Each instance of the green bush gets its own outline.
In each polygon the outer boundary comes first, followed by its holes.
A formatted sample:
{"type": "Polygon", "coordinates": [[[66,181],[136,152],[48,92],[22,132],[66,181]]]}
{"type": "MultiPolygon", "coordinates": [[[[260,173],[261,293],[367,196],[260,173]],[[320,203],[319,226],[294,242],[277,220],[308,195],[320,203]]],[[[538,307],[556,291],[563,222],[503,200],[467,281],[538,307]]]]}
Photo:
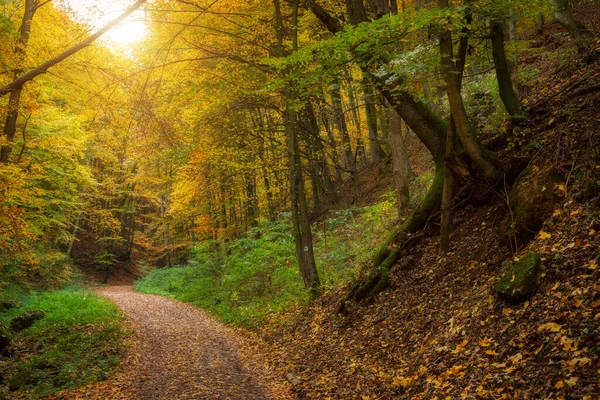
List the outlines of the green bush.
{"type": "Polygon", "coordinates": [[[26,383],[20,390],[28,397],[44,396],[60,390],[76,387],[96,381],[105,379],[111,368],[117,364],[121,356],[122,341],[127,333],[121,327],[122,315],[114,304],[84,289],[74,287],[58,291],[33,294],[23,299],[23,306],[0,313],[0,324],[8,326],[13,318],[29,310],[42,310],[46,316],[31,327],[13,335],[13,342],[20,350],[17,356],[9,358],[5,363],[10,376],[24,376],[26,383]]]}

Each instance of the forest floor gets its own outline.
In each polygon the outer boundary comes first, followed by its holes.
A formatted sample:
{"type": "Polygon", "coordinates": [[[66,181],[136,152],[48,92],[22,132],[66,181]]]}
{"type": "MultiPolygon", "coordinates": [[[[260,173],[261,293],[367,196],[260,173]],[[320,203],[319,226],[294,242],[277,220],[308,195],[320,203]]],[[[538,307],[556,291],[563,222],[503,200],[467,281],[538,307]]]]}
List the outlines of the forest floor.
{"type": "Polygon", "coordinates": [[[130,339],[126,358],[115,375],[108,380],[81,388],[56,394],[52,399],[145,399],[254,399],[259,400],[291,398],[286,382],[270,373],[264,366],[258,356],[240,335],[204,312],[188,304],[158,296],[136,293],[128,286],[101,287],[97,292],[114,302],[128,318],[128,323],[135,333],[130,339]]]}

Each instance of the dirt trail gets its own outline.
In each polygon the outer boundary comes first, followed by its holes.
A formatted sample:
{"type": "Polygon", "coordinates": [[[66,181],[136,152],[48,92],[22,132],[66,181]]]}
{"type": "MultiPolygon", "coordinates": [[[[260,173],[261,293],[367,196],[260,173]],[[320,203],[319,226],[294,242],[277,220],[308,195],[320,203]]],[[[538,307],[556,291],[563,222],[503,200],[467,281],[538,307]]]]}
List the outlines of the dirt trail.
{"type": "Polygon", "coordinates": [[[119,373],[108,381],[68,393],[63,393],[62,398],[75,399],[79,398],[92,399],[182,399],[281,399],[290,398],[285,383],[268,372],[256,357],[251,347],[232,329],[217,321],[212,317],[190,305],[158,296],[136,293],[129,287],[116,286],[99,289],[98,293],[113,301],[128,317],[135,332],[135,341],[126,360],[119,373]]]}

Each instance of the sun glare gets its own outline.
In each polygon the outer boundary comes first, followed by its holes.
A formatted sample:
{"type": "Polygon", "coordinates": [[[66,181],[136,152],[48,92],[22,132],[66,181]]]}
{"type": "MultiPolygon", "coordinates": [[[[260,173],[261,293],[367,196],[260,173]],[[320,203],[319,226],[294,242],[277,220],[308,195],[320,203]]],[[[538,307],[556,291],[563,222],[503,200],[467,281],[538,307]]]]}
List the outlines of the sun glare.
{"type": "MultiPolygon", "coordinates": [[[[64,4],[72,11],[76,19],[88,25],[94,30],[98,29],[104,26],[112,20],[118,17],[134,1],[102,0],[63,0],[64,4]]],[[[147,32],[147,27],[144,21],[144,11],[137,11],[124,21],[106,33],[102,38],[116,44],[129,46],[143,39],[147,32]]]]}

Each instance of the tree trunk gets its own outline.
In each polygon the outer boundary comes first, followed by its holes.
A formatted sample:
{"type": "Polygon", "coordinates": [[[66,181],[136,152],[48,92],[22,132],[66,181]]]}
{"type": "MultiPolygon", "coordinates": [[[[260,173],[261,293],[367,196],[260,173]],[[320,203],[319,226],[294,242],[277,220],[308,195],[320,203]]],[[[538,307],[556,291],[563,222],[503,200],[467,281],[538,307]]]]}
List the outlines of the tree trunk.
{"type": "Polygon", "coordinates": [[[330,91],[332,101],[332,105],[334,117],[342,140],[344,158],[346,162],[346,170],[350,173],[355,189],[355,197],[360,197],[361,191],[356,162],[352,148],[350,138],[345,119],[345,117],[342,106],[341,93],[339,82],[335,81],[330,91]]]}
{"type": "MultiPolygon", "coordinates": [[[[391,6],[387,0],[370,0],[373,9],[375,14],[375,18],[379,18],[390,13],[391,6]]],[[[397,9],[397,4],[395,4],[395,1],[396,0],[392,0],[392,2],[396,7],[397,9]]]]}
{"type": "Polygon", "coordinates": [[[580,52],[585,51],[589,48],[591,39],[594,37],[594,34],[572,15],[569,0],[550,0],[551,5],[554,7],[554,16],[559,23],[564,27],[575,42],[580,52]]]}
{"type": "Polygon", "coordinates": [[[254,170],[250,170],[245,175],[246,190],[245,197],[246,218],[246,222],[247,227],[255,227],[257,224],[257,207],[256,184],[256,175],[254,170]]]}
{"type": "Polygon", "coordinates": [[[319,183],[321,183],[320,187],[323,188],[323,196],[327,205],[333,204],[337,199],[337,190],[335,184],[329,172],[324,141],[321,137],[319,125],[315,114],[313,105],[311,101],[308,101],[304,110],[308,121],[309,132],[308,146],[314,149],[315,159],[314,165],[315,173],[318,178],[319,183]]]}
{"type": "Polygon", "coordinates": [[[342,169],[340,163],[340,157],[337,150],[337,142],[330,125],[326,118],[323,118],[323,124],[327,133],[328,143],[331,150],[330,159],[331,159],[335,169],[335,176],[338,188],[342,188],[343,184],[342,169]]]}
{"type": "Polygon", "coordinates": [[[348,13],[350,24],[356,25],[362,22],[367,21],[367,17],[365,8],[362,0],[345,0],[347,13],[348,13]]]}
{"type": "MultiPolygon", "coordinates": [[[[297,118],[296,103],[297,95],[293,87],[287,83],[285,90],[286,104],[286,114],[285,122],[289,160],[290,191],[292,220],[296,253],[301,273],[306,287],[314,296],[320,292],[320,282],[314,258],[312,235],[308,214],[308,210],[297,137],[297,118]]],[[[273,0],[275,11],[276,26],[280,53],[283,57],[283,25],[279,0],[273,0]]],[[[292,50],[296,52],[298,47],[297,28],[298,8],[299,0],[295,0],[293,5],[292,22],[292,50]]]]}
{"type": "MultiPolygon", "coordinates": [[[[450,107],[452,116],[456,125],[456,130],[459,138],[467,153],[472,160],[475,167],[485,178],[494,181],[499,177],[500,172],[496,166],[497,162],[495,156],[485,149],[480,143],[475,130],[468,118],[461,93],[462,79],[462,73],[459,74],[454,61],[452,38],[450,29],[446,29],[440,36],[440,46],[441,62],[443,69],[443,74],[450,107]]],[[[448,0],[438,0],[438,4],[440,8],[448,8],[448,0]]],[[[464,64],[464,60],[459,60],[460,64],[464,64]]]]}
{"type": "Polygon", "coordinates": [[[269,219],[273,221],[276,219],[276,215],[274,203],[272,190],[266,163],[265,160],[265,149],[264,140],[261,135],[259,142],[259,149],[258,153],[261,165],[261,170],[263,178],[263,184],[265,189],[267,204],[268,215],[269,219]]]}
{"type": "Polygon", "coordinates": [[[442,196],[441,213],[440,242],[440,249],[443,254],[446,254],[450,248],[450,235],[451,223],[452,201],[454,189],[454,173],[451,168],[449,162],[454,156],[455,133],[456,129],[453,119],[451,117],[448,129],[448,134],[446,144],[446,150],[445,154],[446,158],[444,165],[444,183],[442,196]]]}
{"type": "Polygon", "coordinates": [[[406,210],[409,204],[410,193],[409,188],[410,181],[412,178],[412,172],[408,158],[404,138],[402,134],[402,123],[400,117],[395,110],[389,109],[390,133],[390,145],[392,157],[392,163],[393,179],[398,202],[398,215],[400,219],[406,210]]]}
{"type": "Polygon", "coordinates": [[[514,9],[510,9],[509,14],[508,29],[509,27],[509,39],[510,41],[514,41],[518,40],[517,35],[517,29],[515,13],[514,9]]]}
{"type": "Polygon", "coordinates": [[[368,82],[363,82],[364,101],[369,135],[369,148],[372,161],[377,162],[384,158],[385,154],[379,142],[377,120],[377,112],[374,100],[374,96],[372,88],[369,86],[368,82]]]}
{"type": "Polygon", "coordinates": [[[505,50],[504,43],[504,38],[503,23],[494,20],[491,24],[491,37],[492,50],[500,96],[507,111],[513,119],[519,119],[526,118],[527,116],[515,91],[505,50]]]}

